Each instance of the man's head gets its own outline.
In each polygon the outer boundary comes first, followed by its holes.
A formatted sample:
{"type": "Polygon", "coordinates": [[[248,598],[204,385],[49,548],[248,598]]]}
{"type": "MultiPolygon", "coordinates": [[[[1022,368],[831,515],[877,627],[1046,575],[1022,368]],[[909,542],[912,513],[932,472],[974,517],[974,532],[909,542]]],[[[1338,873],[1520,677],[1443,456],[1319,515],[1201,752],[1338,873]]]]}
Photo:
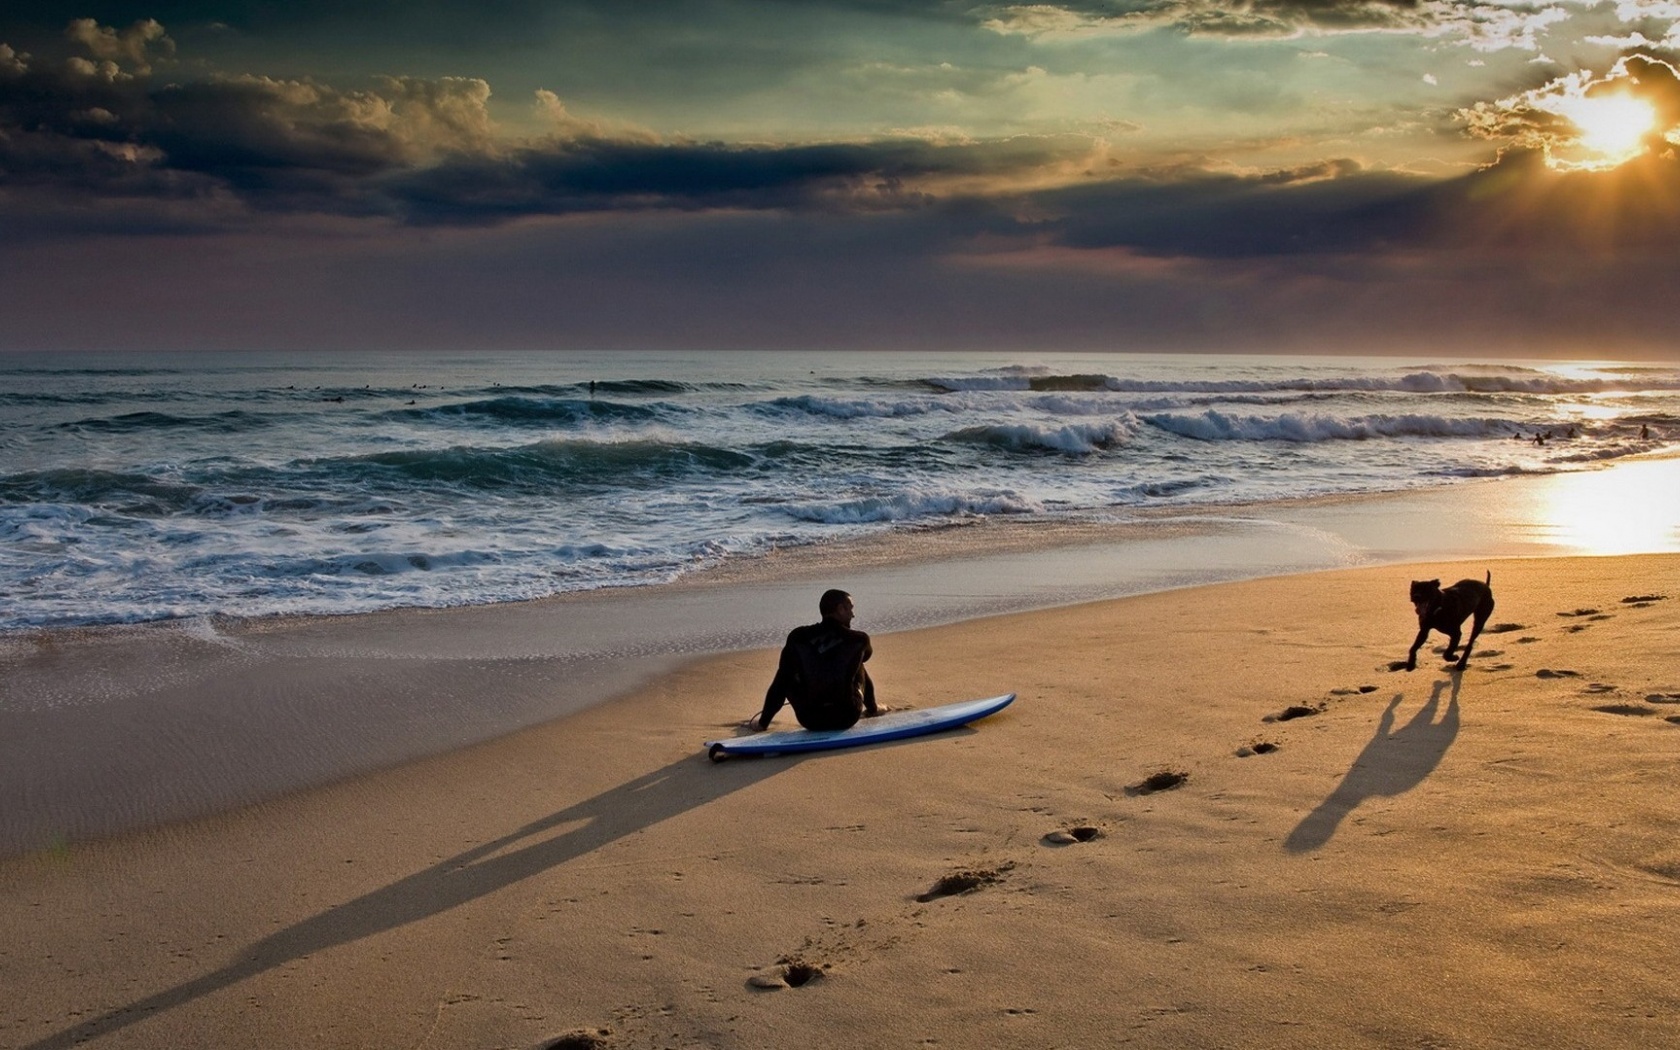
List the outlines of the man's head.
{"type": "Polygon", "coordinates": [[[835,620],[849,627],[854,615],[852,598],[847,592],[837,589],[832,589],[825,592],[819,600],[819,612],[825,620],[835,620]]]}

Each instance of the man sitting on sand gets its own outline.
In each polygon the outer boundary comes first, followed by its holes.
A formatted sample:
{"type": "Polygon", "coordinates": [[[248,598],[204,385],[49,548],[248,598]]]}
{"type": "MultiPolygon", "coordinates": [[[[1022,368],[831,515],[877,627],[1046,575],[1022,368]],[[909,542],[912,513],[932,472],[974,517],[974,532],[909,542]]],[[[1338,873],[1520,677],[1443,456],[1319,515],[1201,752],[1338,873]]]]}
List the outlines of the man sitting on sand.
{"type": "Polygon", "coordinates": [[[791,704],[799,724],[810,730],[838,730],[852,727],[860,718],[878,715],[873,684],[864,665],[873,653],[868,634],[850,628],[855,613],[851,596],[843,590],[828,590],[818,600],[822,622],[796,628],[789,635],[780,656],[777,672],[767,692],[762,711],[746,722],[752,730],[765,730],[786,701],[791,704]]]}

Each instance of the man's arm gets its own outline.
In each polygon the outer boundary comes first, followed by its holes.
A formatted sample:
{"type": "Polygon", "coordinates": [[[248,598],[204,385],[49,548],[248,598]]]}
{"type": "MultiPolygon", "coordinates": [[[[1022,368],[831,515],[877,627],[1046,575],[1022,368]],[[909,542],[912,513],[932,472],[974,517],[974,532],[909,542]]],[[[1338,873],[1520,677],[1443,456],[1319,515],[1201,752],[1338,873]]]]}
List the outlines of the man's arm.
{"type": "Polygon", "coordinates": [[[767,690],[761,712],[749,724],[756,730],[767,730],[771,721],[781,709],[786,701],[789,692],[796,681],[797,671],[791,641],[783,647],[779,658],[777,671],[767,690]]]}

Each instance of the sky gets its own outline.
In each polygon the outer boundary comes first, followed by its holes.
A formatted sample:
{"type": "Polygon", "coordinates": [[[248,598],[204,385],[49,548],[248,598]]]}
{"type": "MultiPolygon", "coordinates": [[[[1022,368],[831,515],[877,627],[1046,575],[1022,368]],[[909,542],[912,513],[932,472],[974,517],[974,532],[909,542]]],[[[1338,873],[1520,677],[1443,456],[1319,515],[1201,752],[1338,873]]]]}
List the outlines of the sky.
{"type": "Polygon", "coordinates": [[[957,0],[426,0],[417,3],[260,0],[59,3],[11,0],[0,14],[0,349],[680,349],[1256,352],[1675,359],[1680,250],[1680,0],[1060,0],[1038,4],[957,0]]]}

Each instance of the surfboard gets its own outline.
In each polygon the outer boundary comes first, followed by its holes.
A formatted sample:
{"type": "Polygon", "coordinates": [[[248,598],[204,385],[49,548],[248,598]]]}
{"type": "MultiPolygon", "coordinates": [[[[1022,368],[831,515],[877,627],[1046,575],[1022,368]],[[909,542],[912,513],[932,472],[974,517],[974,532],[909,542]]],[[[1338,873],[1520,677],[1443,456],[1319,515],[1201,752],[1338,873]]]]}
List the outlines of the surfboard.
{"type": "Polygon", "coordinates": [[[733,755],[759,755],[816,751],[860,746],[914,737],[962,726],[1000,711],[1015,699],[1015,693],[966,701],[928,708],[888,712],[872,719],[864,719],[846,730],[816,731],[801,729],[761,733],[736,738],[708,741],[703,745],[714,762],[733,755]]]}

